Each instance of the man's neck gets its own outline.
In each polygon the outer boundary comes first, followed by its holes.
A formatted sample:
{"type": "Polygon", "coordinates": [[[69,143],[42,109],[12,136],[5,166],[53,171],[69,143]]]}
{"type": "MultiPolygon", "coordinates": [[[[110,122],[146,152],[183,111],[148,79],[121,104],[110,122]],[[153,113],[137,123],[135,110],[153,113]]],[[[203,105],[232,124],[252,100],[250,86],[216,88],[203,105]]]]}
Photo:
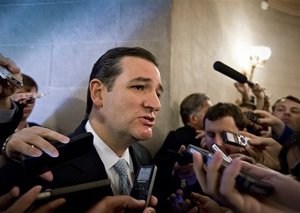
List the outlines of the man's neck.
{"type": "Polygon", "coordinates": [[[133,142],[129,143],[131,142],[126,143],[126,141],[125,137],[118,136],[117,134],[113,135],[114,134],[111,134],[110,130],[106,129],[105,126],[101,125],[102,124],[96,121],[98,120],[91,118],[89,118],[89,122],[92,128],[99,138],[101,138],[101,139],[116,155],[120,157],[133,142]]]}

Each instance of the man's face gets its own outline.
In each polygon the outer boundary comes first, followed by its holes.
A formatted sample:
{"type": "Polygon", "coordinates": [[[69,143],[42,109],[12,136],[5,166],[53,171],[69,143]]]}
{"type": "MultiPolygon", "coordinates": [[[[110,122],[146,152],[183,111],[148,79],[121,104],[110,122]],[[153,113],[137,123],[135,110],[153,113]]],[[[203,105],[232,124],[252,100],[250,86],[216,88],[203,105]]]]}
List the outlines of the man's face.
{"type": "Polygon", "coordinates": [[[199,108],[198,112],[192,114],[192,117],[190,117],[190,123],[191,127],[192,127],[197,130],[204,130],[203,122],[204,118],[205,115],[209,107],[213,105],[212,104],[210,100],[207,100],[203,103],[203,107],[199,108]]]}
{"type": "Polygon", "coordinates": [[[152,131],[157,114],[161,107],[160,98],[162,91],[162,86],[160,74],[158,68],[152,63],[144,59],[137,57],[131,57],[127,56],[120,60],[122,69],[122,73],[117,77],[111,91],[106,90],[102,92],[103,104],[103,108],[101,109],[102,123],[104,122],[106,133],[111,135],[108,137],[115,137],[126,140],[146,140],[152,138],[152,131]]]}
{"type": "Polygon", "coordinates": [[[274,115],[284,122],[286,125],[294,130],[300,130],[300,104],[293,101],[286,99],[281,100],[283,101],[278,102],[275,106],[273,113],[273,115],[274,115]]]}
{"type": "Polygon", "coordinates": [[[228,131],[234,133],[238,133],[239,130],[235,123],[234,119],[230,116],[226,116],[215,121],[211,121],[207,119],[205,121],[205,140],[207,148],[212,152],[212,148],[213,144],[217,144],[220,148],[223,151],[228,154],[240,153],[240,148],[236,146],[223,143],[223,141],[221,137],[221,132],[224,131],[228,131]]]}
{"type": "MultiPolygon", "coordinates": [[[[29,100],[24,104],[22,105],[24,106],[23,111],[23,119],[26,120],[30,115],[31,114],[33,109],[35,105],[35,99],[31,99],[29,100]]],[[[17,97],[18,93],[36,93],[37,91],[36,87],[28,88],[30,87],[24,87],[19,89],[16,91],[16,95],[17,97]]]]}

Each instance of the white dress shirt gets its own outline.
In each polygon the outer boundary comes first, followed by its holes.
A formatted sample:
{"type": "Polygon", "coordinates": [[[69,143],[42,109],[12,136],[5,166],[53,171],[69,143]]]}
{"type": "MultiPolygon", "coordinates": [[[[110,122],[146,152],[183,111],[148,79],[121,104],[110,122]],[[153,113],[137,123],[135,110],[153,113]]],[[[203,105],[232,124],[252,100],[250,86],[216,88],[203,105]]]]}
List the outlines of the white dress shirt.
{"type": "MultiPolygon", "coordinates": [[[[105,167],[106,172],[111,182],[112,192],[113,190],[114,195],[117,195],[119,191],[119,177],[115,170],[114,171],[113,165],[120,159],[111,149],[96,133],[91,126],[89,121],[86,122],[85,128],[87,132],[91,132],[93,134],[94,138],[93,144],[98,153],[98,154],[102,161],[105,167]]],[[[128,147],[122,156],[121,157],[121,158],[126,160],[127,164],[127,172],[131,186],[133,185],[134,172],[132,160],[129,151],[128,147]]]]}

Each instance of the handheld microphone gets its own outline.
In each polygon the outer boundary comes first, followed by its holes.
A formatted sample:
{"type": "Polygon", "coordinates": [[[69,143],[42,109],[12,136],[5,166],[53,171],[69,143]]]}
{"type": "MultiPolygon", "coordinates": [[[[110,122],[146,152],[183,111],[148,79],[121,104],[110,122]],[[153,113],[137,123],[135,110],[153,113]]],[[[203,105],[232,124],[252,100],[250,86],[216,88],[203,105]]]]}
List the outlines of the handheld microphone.
{"type": "Polygon", "coordinates": [[[248,80],[246,76],[242,74],[230,67],[219,61],[217,61],[213,64],[213,68],[217,71],[237,81],[237,82],[244,83],[248,83],[248,85],[252,88],[253,88],[255,84],[253,82],[249,81],[248,80]]]}

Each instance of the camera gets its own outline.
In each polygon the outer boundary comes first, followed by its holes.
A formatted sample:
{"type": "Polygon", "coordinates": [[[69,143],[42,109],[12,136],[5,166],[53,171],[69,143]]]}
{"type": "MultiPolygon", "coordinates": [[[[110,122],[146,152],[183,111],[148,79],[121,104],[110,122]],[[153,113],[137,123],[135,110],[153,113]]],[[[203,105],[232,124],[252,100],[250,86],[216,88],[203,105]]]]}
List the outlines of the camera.
{"type": "Polygon", "coordinates": [[[248,145],[248,140],[250,139],[241,135],[225,131],[222,131],[221,133],[221,137],[224,143],[236,146],[240,146],[245,147],[248,145]]]}

